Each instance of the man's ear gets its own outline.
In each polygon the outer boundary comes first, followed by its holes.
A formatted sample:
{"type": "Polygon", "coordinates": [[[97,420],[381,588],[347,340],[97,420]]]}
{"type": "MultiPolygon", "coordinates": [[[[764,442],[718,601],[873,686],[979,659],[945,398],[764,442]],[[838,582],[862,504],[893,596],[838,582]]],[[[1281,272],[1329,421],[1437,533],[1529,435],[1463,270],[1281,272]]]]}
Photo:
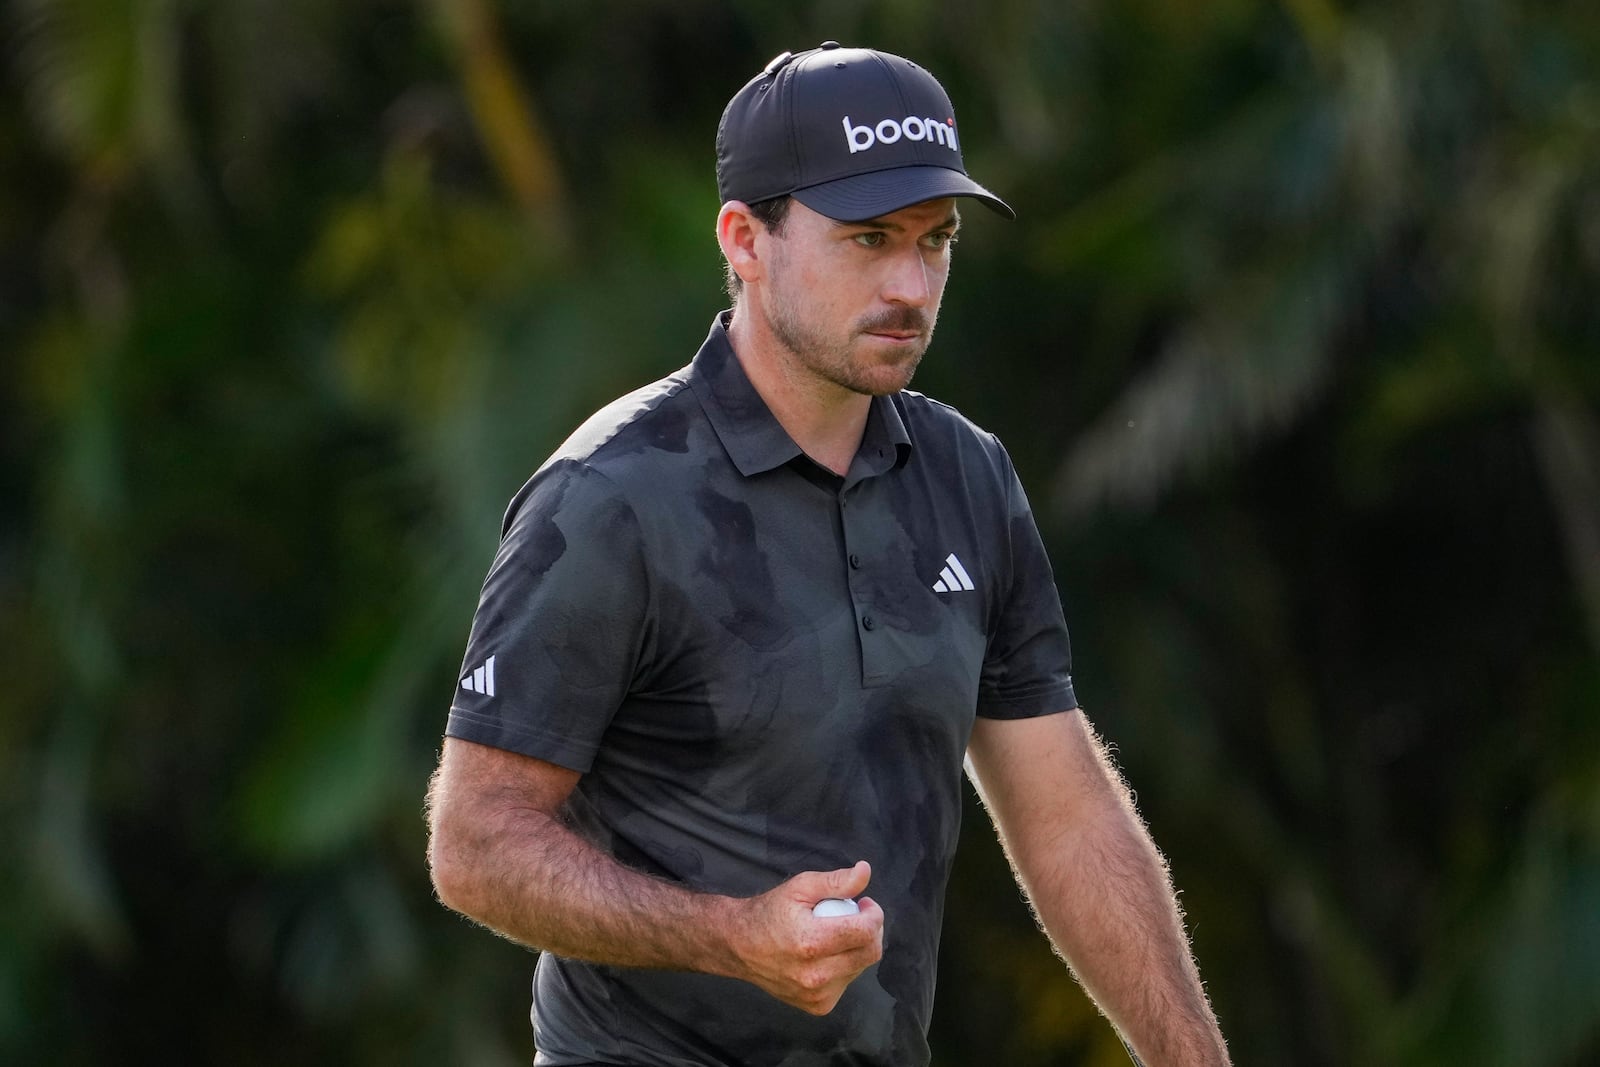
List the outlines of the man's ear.
{"type": "Polygon", "coordinates": [[[745,202],[735,200],[725,203],[720,210],[717,222],[717,237],[724,255],[731,269],[746,283],[759,280],[763,274],[763,266],[756,248],[757,234],[763,230],[745,202]]]}

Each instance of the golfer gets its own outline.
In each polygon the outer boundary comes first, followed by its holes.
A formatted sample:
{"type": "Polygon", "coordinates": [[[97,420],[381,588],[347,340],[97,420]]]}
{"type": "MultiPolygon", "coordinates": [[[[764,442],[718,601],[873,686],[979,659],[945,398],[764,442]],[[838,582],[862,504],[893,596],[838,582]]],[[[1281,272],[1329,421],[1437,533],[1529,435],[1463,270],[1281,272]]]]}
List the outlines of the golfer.
{"type": "Polygon", "coordinates": [[[1193,963],[1165,868],[1073,693],[1067,630],[1049,564],[1022,488],[1001,443],[947,406],[907,389],[932,336],[964,204],[1012,216],[1009,206],[965,174],[963,129],[935,77],[904,57],[833,44],[777,58],[732,97],[717,133],[718,235],[732,301],[685,368],[611,404],[585,422],[512,499],[477,611],[430,795],[430,869],[443,903],[539,953],[531,1006],[538,1065],[697,1067],[925,1064],[946,884],[958,837],[964,764],[1050,937],[1101,1008],[1149,1067],[1226,1064],[1228,1056],[1193,963]],[[820,918],[812,908],[834,897],[857,901],[857,913],[820,918]]]}

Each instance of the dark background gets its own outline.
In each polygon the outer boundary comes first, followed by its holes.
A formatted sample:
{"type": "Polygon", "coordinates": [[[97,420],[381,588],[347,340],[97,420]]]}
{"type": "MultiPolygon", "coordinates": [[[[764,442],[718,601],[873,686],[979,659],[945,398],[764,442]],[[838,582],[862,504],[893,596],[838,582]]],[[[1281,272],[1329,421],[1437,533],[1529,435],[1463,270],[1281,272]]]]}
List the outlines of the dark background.
{"type": "MultiPolygon", "coordinates": [[[[832,38],[908,54],[939,74],[959,107],[968,166],[1019,210],[1016,224],[969,209],[938,335],[916,384],[999,433],[1017,460],[1051,550],[1076,646],[1079,693],[1124,766],[1182,892],[1199,961],[1238,1064],[1572,1066],[1600,1059],[1600,15],[1593,3],[1085,0],[761,3],[12,0],[0,10],[0,809],[0,1058],[10,1063],[528,1063],[530,954],[450,916],[430,898],[420,809],[478,591],[510,493],[589,410],[686,362],[722,303],[712,142],[722,103],[773,54],[832,38]]],[[[1115,1064],[1126,1055],[1036,932],[975,803],[952,885],[934,1035],[937,1064],[1115,1064]]]]}

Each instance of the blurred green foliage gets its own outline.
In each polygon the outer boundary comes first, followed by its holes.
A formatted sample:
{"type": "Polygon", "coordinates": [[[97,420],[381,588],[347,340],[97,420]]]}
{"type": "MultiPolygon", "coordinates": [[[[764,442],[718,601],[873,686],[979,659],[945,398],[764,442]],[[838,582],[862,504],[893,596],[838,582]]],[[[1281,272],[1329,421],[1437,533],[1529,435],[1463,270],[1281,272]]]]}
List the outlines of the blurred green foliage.
{"type": "MultiPolygon", "coordinates": [[[[1167,2],[650,2],[16,0],[0,12],[6,43],[0,98],[0,793],[9,861],[0,866],[0,1058],[10,1063],[527,1063],[529,954],[455,920],[430,899],[420,808],[472,609],[507,497],[588,410],[685,362],[721,303],[712,140],[722,102],[773,53],[833,38],[909,54],[938,72],[961,109],[970,166],[1020,210],[1016,225],[970,212],[941,330],[917,384],[1000,433],[1019,462],[1057,565],[1089,711],[1115,746],[1182,889],[1203,971],[1239,1063],[1561,1066],[1600,1059],[1600,179],[1600,8],[1575,2],[1167,2]]],[[[1036,934],[975,804],[951,896],[934,1039],[938,1064],[1123,1063],[1119,1044],[1036,934]]]]}

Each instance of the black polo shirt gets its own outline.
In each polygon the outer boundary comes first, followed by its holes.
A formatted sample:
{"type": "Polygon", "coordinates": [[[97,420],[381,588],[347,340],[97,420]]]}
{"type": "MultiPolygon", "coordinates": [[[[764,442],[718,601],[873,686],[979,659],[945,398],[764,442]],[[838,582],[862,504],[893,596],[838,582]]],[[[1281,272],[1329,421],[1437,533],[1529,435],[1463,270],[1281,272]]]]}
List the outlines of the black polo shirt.
{"type": "Polygon", "coordinates": [[[1074,709],[1068,638],[1052,574],[1023,491],[1002,446],[951,408],[911,391],[873,400],[862,444],[844,479],[811,462],[782,429],[744,374],[719,318],[691,365],[598,411],[551,457],[513,499],[476,616],[446,733],[584,771],[570,805],[575,824],[621,862],[703,891],[753,896],[800,872],[872,863],[870,894],[886,911],[884,959],[852,984],[832,1014],[813,1018],[744,983],[719,977],[599,966],[543,954],[533,990],[538,1064],[769,1065],[925,1064],[945,885],[958,834],[963,758],[975,714],[1012,719],[1074,709]]]}

